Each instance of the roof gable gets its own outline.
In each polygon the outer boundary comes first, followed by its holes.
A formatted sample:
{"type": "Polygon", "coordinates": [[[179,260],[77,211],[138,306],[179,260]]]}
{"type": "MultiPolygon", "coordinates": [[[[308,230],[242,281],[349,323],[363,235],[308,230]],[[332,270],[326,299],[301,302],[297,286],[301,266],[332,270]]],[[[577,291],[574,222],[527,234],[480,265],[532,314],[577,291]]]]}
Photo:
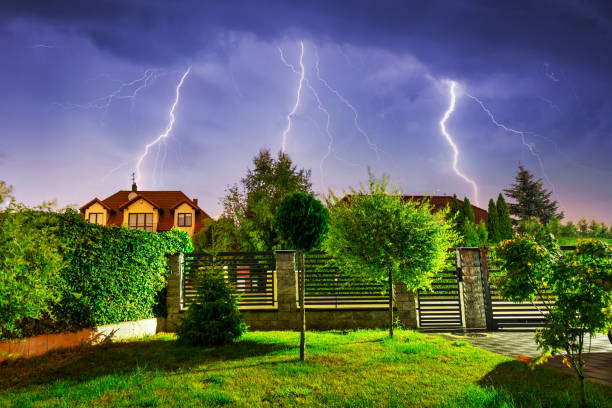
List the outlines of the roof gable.
{"type": "Polygon", "coordinates": [[[97,203],[104,207],[106,210],[110,211],[112,210],[111,207],[110,207],[102,201],[97,198],[97,197],[92,200],[81,207],[80,207],[79,211],[81,212],[85,212],[85,210],[94,204],[97,203]]]}

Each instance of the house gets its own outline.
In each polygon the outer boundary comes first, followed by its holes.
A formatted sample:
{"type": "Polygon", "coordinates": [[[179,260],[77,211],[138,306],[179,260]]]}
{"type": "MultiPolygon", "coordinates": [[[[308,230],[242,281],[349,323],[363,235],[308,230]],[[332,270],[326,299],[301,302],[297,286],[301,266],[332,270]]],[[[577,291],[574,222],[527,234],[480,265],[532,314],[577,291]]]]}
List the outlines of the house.
{"type": "MultiPolygon", "coordinates": [[[[404,196],[405,201],[416,201],[420,202],[427,197],[430,204],[434,209],[435,211],[439,211],[443,209],[447,206],[451,207],[453,199],[453,196],[404,196]]],[[[474,212],[475,218],[475,223],[477,224],[481,222],[487,223],[488,217],[488,211],[476,206],[473,204],[471,204],[474,212]]],[[[459,204],[462,205],[464,200],[458,200],[459,204]]]]}
{"type": "Polygon", "coordinates": [[[191,237],[203,228],[203,221],[211,217],[198,206],[198,200],[189,198],[181,191],[138,191],[134,182],[131,190],[122,190],[102,200],[95,198],[80,208],[81,213],[85,219],[93,223],[106,226],[122,226],[132,229],[139,229],[152,232],[168,231],[175,227],[188,232],[191,237]]]}

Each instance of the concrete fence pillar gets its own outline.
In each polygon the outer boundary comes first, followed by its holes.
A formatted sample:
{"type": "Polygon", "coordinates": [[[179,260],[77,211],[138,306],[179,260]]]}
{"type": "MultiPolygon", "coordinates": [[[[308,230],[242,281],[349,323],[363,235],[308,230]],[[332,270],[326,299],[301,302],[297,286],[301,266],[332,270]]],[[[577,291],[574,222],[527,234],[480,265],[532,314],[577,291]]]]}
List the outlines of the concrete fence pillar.
{"type": "Polygon", "coordinates": [[[418,327],[417,319],[416,304],[417,300],[414,291],[408,291],[406,285],[402,283],[396,283],[394,285],[395,305],[397,309],[397,316],[402,327],[414,329],[418,327]]]}
{"type": "Polygon", "coordinates": [[[276,261],[277,297],[278,313],[276,317],[278,322],[278,327],[299,329],[299,316],[297,302],[297,280],[295,262],[296,251],[292,250],[279,250],[275,252],[276,261]]]}
{"type": "Polygon", "coordinates": [[[183,308],[183,253],[179,253],[170,256],[168,263],[170,270],[170,274],[168,275],[167,292],[166,303],[167,301],[167,310],[166,329],[170,331],[175,331],[178,324],[181,318],[181,312],[183,308]]]}
{"type": "Polygon", "coordinates": [[[480,252],[480,248],[459,248],[459,263],[463,276],[462,288],[463,308],[465,320],[465,327],[469,329],[487,329],[487,324],[485,306],[482,266],[480,252]]]}

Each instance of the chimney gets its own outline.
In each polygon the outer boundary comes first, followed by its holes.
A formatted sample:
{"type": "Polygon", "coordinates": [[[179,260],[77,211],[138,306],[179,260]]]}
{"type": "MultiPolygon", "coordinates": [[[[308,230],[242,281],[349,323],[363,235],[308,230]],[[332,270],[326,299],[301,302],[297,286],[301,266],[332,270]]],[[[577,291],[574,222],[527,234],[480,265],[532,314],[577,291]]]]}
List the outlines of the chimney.
{"type": "Polygon", "coordinates": [[[192,201],[197,207],[198,205],[198,200],[197,198],[193,198],[192,201]]]}
{"type": "Polygon", "coordinates": [[[132,192],[136,193],[137,191],[137,186],[135,180],[135,173],[132,173],[132,192]]]}

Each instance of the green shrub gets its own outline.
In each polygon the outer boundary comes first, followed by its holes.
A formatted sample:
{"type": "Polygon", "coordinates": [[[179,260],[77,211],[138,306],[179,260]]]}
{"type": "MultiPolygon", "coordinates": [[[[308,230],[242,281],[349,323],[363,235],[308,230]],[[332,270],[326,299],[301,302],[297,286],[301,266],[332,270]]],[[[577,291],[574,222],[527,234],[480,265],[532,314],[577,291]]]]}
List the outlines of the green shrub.
{"type": "Polygon", "coordinates": [[[222,275],[212,272],[207,272],[198,279],[198,297],[196,302],[190,305],[177,331],[179,341],[194,346],[214,346],[228,343],[241,336],[246,330],[246,326],[238,310],[238,299],[232,295],[232,289],[222,275]]]}

